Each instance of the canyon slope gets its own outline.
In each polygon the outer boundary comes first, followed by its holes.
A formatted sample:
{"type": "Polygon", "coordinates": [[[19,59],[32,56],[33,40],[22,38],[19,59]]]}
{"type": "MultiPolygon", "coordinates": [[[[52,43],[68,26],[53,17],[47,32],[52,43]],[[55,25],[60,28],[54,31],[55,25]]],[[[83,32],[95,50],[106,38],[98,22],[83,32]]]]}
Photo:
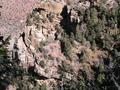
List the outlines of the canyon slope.
{"type": "Polygon", "coordinates": [[[120,25],[119,27],[120,19],[119,21],[120,13],[120,4],[119,0],[1,0],[0,3],[0,90],[111,90],[120,90],[119,82],[120,84],[120,66],[119,62],[120,58],[120,25]]]}

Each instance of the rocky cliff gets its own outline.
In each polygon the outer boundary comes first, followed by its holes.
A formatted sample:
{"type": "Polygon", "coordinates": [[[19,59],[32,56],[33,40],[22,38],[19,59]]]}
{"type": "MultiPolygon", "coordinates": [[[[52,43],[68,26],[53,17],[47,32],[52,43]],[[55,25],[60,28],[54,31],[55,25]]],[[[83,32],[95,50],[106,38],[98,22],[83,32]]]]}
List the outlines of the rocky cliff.
{"type": "Polygon", "coordinates": [[[111,70],[114,70],[116,66],[114,63],[115,62],[114,58],[119,60],[119,39],[119,1],[115,0],[69,0],[11,0],[7,1],[3,0],[0,3],[0,13],[1,11],[0,20],[0,57],[1,61],[0,66],[1,70],[0,79],[0,86],[1,90],[63,90],[97,90],[97,88],[101,90],[110,90],[111,83],[113,85],[112,89],[116,90],[120,88],[119,85],[119,78],[120,77],[116,78],[119,74],[111,70]],[[116,51],[118,56],[116,56],[116,51]]]}

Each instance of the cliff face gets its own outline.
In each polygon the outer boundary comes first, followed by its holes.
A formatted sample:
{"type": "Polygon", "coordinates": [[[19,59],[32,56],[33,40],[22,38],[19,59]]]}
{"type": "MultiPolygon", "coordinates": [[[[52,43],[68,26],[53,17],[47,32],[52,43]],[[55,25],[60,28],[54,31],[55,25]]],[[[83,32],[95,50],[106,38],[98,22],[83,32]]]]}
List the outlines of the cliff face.
{"type": "MultiPolygon", "coordinates": [[[[120,39],[112,39],[116,36],[111,36],[114,35],[119,34],[119,26],[115,27],[120,20],[115,19],[119,17],[115,15],[113,10],[118,10],[119,2],[112,0],[103,1],[97,0],[60,0],[28,0],[13,0],[5,1],[7,0],[2,0],[1,5],[0,28],[0,51],[4,51],[9,58],[10,63],[7,63],[9,69],[14,71],[6,73],[6,71],[1,73],[1,80],[5,80],[0,83],[2,89],[5,85],[6,90],[60,90],[58,89],[67,90],[87,90],[89,87],[92,90],[96,90],[96,87],[102,89],[106,86],[102,85],[107,81],[107,74],[106,70],[111,68],[112,63],[109,61],[113,59],[112,55],[113,55],[114,51],[112,50],[120,48],[118,47],[114,47],[114,43],[120,39]],[[118,21],[114,23],[110,22],[110,20],[116,20],[118,21]],[[8,39],[7,38],[10,34],[11,36],[10,41],[8,37],[8,39]],[[109,32],[112,28],[113,33],[109,32]],[[8,83],[4,85],[4,81],[8,83]],[[109,63],[107,66],[105,62],[109,63]],[[8,41],[9,40],[9,43],[4,43],[8,41]],[[6,77],[8,73],[9,77],[6,77]],[[107,28],[109,31],[106,31],[107,28]],[[6,78],[11,80],[4,79],[6,78]],[[106,14],[110,12],[110,14],[106,14]],[[15,81],[19,80],[19,82],[15,81]],[[102,87],[98,86],[101,85],[102,87]]],[[[120,86],[115,82],[111,80],[115,84],[115,88],[120,86]]],[[[0,67],[3,69],[7,67],[3,65],[4,66],[0,65],[0,67]]]]}

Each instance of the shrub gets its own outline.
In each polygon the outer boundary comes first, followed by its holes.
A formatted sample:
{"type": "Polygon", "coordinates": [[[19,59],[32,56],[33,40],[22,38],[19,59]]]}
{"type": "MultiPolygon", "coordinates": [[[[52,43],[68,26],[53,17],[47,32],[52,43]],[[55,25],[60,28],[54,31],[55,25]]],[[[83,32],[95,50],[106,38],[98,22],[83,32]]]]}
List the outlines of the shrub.
{"type": "Polygon", "coordinates": [[[40,84],[40,89],[38,90],[47,90],[47,88],[46,84],[42,84],[41,86],[40,84]]]}
{"type": "Polygon", "coordinates": [[[79,58],[79,62],[82,62],[86,60],[87,56],[86,55],[86,51],[84,50],[80,50],[82,51],[78,54],[77,55],[79,58]]]}
{"type": "Polygon", "coordinates": [[[97,15],[98,17],[98,13],[96,9],[97,8],[92,7],[91,9],[90,7],[90,15],[91,21],[90,19],[91,24],[90,22],[91,25],[96,25],[98,23],[98,19],[97,15]]]}
{"type": "Polygon", "coordinates": [[[85,80],[83,76],[81,74],[79,77],[78,86],[79,90],[86,90],[86,89],[85,86],[86,88],[85,81],[85,80]]]}
{"type": "Polygon", "coordinates": [[[60,68],[61,71],[64,72],[73,73],[73,70],[71,65],[64,62],[62,62],[62,66],[60,68]]]}
{"type": "Polygon", "coordinates": [[[65,34],[65,35],[61,41],[62,53],[63,51],[65,55],[68,56],[70,55],[72,47],[72,45],[70,41],[69,36],[65,34]]]}
{"type": "Polygon", "coordinates": [[[101,84],[102,84],[104,79],[105,79],[105,75],[103,74],[99,74],[97,78],[97,81],[101,84]]]}
{"type": "Polygon", "coordinates": [[[79,28],[78,27],[80,26],[77,25],[75,36],[76,41],[77,41],[81,43],[83,41],[84,35],[82,31],[81,32],[79,28]]]}
{"type": "Polygon", "coordinates": [[[1,47],[0,50],[0,55],[5,55],[6,53],[6,49],[3,47],[1,47]]]}
{"type": "Polygon", "coordinates": [[[43,69],[45,66],[45,62],[43,60],[39,62],[39,64],[43,69]]]}
{"type": "Polygon", "coordinates": [[[33,23],[32,13],[31,15],[30,13],[27,17],[26,24],[27,26],[31,26],[33,23]]]}

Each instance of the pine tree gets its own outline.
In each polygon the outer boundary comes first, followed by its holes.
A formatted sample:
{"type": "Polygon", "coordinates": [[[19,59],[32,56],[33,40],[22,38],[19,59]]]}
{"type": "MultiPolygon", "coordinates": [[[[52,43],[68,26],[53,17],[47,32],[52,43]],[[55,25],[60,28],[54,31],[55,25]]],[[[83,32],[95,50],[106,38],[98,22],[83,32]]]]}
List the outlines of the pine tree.
{"type": "Polygon", "coordinates": [[[90,10],[90,22],[92,25],[96,25],[98,22],[98,13],[95,7],[91,7],[90,10]]]}

